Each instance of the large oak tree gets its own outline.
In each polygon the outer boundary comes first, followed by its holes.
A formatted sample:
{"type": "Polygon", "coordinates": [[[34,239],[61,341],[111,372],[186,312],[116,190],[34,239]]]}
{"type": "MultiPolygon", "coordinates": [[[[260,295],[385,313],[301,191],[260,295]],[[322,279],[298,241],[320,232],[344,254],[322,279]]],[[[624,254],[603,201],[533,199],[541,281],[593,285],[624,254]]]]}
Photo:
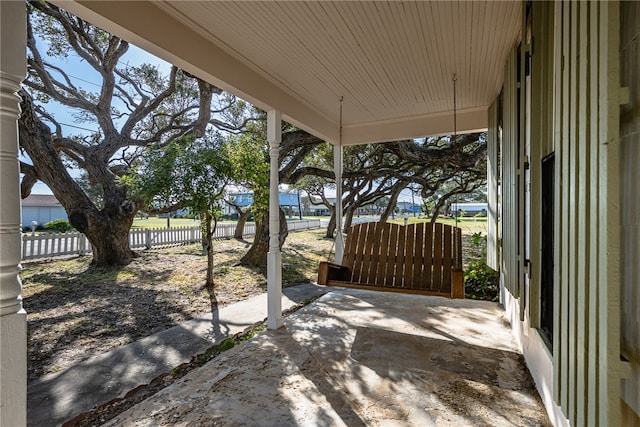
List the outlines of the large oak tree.
{"type": "Polygon", "coordinates": [[[20,146],[29,161],[21,162],[21,171],[24,175],[21,183],[22,197],[26,197],[37,180],[46,183],[66,210],[73,226],[86,235],[93,247],[94,263],[100,265],[128,264],[134,255],[129,246],[128,233],[136,212],[146,205],[146,200],[130,197],[118,178],[130,173],[130,165],[150,147],[162,147],[187,136],[196,138],[203,136],[210,125],[227,130],[239,130],[245,123],[230,123],[220,118],[234,105],[235,99],[214,86],[191,76],[174,66],[166,77],[153,65],[128,66],[124,61],[129,47],[128,43],[93,26],[57,7],[38,0],[28,1],[27,46],[28,76],[24,83],[22,113],[19,122],[20,146]],[[78,83],[79,79],[47,59],[72,55],[90,66],[97,81],[97,90],[90,90],[78,83]],[[77,126],[95,130],[87,135],[68,135],[63,132],[63,127],[47,109],[47,102],[54,102],[74,110],[77,126]],[[82,170],[91,187],[99,191],[101,204],[94,203],[68,169],[82,170]],[[38,40],[46,38],[48,45],[46,52],[42,51],[38,40]]]}
{"type": "MultiPolygon", "coordinates": [[[[457,195],[473,192],[486,184],[486,139],[484,134],[475,133],[456,136],[446,136],[348,147],[344,149],[343,194],[343,215],[345,215],[345,230],[351,223],[354,213],[360,207],[388,198],[387,207],[381,216],[381,221],[386,221],[395,207],[402,190],[409,187],[419,191],[423,199],[436,198],[437,202],[432,212],[433,222],[442,208],[457,195]]],[[[319,198],[332,213],[327,232],[327,237],[333,236],[336,224],[334,207],[324,195],[324,188],[334,185],[333,158],[331,149],[327,148],[316,152],[309,160],[292,174],[291,182],[298,182],[299,186],[313,196],[319,198]]]]}

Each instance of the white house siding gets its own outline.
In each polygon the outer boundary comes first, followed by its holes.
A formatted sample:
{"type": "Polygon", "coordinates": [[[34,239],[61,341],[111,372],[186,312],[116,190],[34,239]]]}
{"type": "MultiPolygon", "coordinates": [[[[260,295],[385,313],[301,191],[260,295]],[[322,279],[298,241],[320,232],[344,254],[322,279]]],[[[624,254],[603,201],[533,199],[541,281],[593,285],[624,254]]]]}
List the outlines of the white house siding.
{"type": "Polygon", "coordinates": [[[623,425],[632,426],[640,426],[640,187],[640,7],[637,2],[622,2],[620,6],[621,25],[620,42],[621,86],[629,88],[629,103],[621,105],[620,149],[621,153],[621,207],[622,211],[621,224],[621,255],[622,267],[621,272],[622,332],[622,354],[631,362],[632,374],[630,378],[623,381],[623,425]]]}
{"type": "Polygon", "coordinates": [[[67,215],[64,209],[60,206],[56,207],[46,206],[22,206],[22,226],[31,226],[32,221],[36,221],[40,224],[43,225],[51,221],[58,219],[67,219],[67,215]]]}
{"type": "Polygon", "coordinates": [[[30,227],[33,221],[36,221],[38,224],[43,225],[51,221],[59,219],[68,219],[66,212],[54,195],[40,194],[32,194],[21,201],[21,222],[24,227],[30,227]]]}
{"type": "MultiPolygon", "coordinates": [[[[634,249],[621,258],[619,129],[620,124],[619,53],[620,12],[618,2],[585,3],[575,2],[540,3],[532,2],[528,31],[523,32],[525,42],[520,56],[514,51],[506,64],[503,97],[502,190],[502,298],[525,357],[546,407],[555,425],[621,425],[621,379],[630,373],[630,365],[620,360],[620,325],[638,325],[638,251],[634,249]],[[540,159],[551,151],[555,152],[555,273],[554,348],[549,351],[539,335],[540,219],[540,159]],[[621,259],[628,267],[637,270],[628,274],[635,283],[622,289],[637,298],[624,304],[629,314],[620,314],[621,259]],[[517,61],[523,61],[529,39],[532,52],[532,77],[518,76],[517,61]],[[523,153],[530,164],[531,188],[524,184],[523,153]],[[530,268],[526,269],[526,256],[531,258],[530,268]],[[524,216],[523,205],[529,210],[524,216]]],[[[630,328],[635,379],[626,381],[625,400],[638,404],[638,329],[630,328]]],[[[640,180],[637,166],[639,157],[637,117],[633,144],[623,145],[625,159],[637,154],[625,180],[634,185],[640,180]]],[[[629,228],[628,238],[638,245],[637,223],[638,208],[623,226],[629,228]]],[[[639,208],[637,188],[622,186],[626,201],[639,208]],[[635,190],[635,198],[627,195],[635,190]]],[[[628,60],[635,68],[634,81],[638,81],[637,56],[628,60]]],[[[630,36],[630,40],[638,34],[637,26],[630,36]]]]}

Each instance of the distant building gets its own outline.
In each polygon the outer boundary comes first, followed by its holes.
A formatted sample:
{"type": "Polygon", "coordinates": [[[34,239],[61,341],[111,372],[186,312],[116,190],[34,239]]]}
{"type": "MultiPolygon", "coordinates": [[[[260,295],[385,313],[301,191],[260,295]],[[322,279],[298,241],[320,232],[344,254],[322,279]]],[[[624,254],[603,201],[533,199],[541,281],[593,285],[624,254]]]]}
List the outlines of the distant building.
{"type": "Polygon", "coordinates": [[[40,195],[32,194],[21,201],[22,211],[22,224],[25,228],[31,226],[32,222],[36,221],[39,225],[43,225],[51,221],[58,219],[68,220],[66,212],[59,201],[55,197],[54,195],[40,195]]]}
{"type": "MultiPolygon", "coordinates": [[[[299,203],[298,194],[294,193],[279,193],[279,203],[281,207],[286,208],[285,212],[290,215],[297,215],[299,203]]],[[[252,205],[254,201],[252,192],[245,192],[243,193],[230,193],[227,198],[228,201],[240,207],[246,207],[252,205]]],[[[224,208],[224,214],[235,214],[236,212],[234,208],[225,203],[224,208]]]]}
{"type": "Polygon", "coordinates": [[[488,211],[488,203],[452,203],[450,209],[451,215],[456,216],[474,216],[478,215],[482,216],[486,216],[488,211]]]}
{"type": "MultiPolygon", "coordinates": [[[[316,196],[311,196],[309,207],[304,213],[305,215],[314,216],[327,216],[331,215],[331,211],[323,204],[320,198],[316,196]]],[[[335,205],[336,197],[328,197],[327,200],[331,205],[335,205]]]]}
{"type": "Polygon", "coordinates": [[[404,212],[419,214],[421,211],[421,207],[420,205],[405,201],[401,201],[403,202],[398,202],[397,201],[396,206],[400,211],[402,213],[406,213],[404,212]]]}

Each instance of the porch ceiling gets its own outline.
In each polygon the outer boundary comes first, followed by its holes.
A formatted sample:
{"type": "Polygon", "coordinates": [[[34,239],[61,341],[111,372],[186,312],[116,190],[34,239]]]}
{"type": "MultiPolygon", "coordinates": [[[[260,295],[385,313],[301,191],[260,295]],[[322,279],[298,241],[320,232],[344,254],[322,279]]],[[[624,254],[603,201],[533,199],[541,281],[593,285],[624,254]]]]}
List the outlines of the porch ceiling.
{"type": "Polygon", "coordinates": [[[453,99],[452,74],[457,74],[458,112],[458,131],[472,131],[486,128],[486,110],[500,90],[505,57],[518,38],[521,6],[519,1],[495,2],[489,1],[431,2],[394,1],[382,2],[306,1],[147,1],[125,2],[119,1],[55,0],[59,6],[261,107],[279,109],[286,120],[332,142],[339,140],[339,98],[343,96],[343,144],[353,144],[449,133],[453,131],[453,99]]]}

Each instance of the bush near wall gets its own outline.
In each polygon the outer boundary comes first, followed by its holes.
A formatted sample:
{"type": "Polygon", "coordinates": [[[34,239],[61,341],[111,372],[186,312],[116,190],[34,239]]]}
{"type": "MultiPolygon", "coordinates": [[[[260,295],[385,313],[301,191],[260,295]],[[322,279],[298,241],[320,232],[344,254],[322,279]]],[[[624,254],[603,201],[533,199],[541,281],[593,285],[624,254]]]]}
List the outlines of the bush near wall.
{"type": "Polygon", "coordinates": [[[66,220],[62,219],[58,219],[49,222],[45,224],[45,229],[50,231],[57,232],[67,232],[75,230],[73,226],[66,220]]]}
{"type": "Polygon", "coordinates": [[[465,298],[493,301],[499,301],[499,273],[487,265],[486,260],[486,239],[488,238],[480,233],[474,233],[472,240],[472,245],[478,247],[482,247],[482,252],[480,258],[470,261],[468,268],[464,271],[465,289],[465,298]]]}
{"type": "Polygon", "coordinates": [[[480,259],[470,262],[468,269],[464,272],[465,284],[465,294],[466,298],[493,301],[499,301],[499,273],[487,265],[486,260],[480,259]]]}

